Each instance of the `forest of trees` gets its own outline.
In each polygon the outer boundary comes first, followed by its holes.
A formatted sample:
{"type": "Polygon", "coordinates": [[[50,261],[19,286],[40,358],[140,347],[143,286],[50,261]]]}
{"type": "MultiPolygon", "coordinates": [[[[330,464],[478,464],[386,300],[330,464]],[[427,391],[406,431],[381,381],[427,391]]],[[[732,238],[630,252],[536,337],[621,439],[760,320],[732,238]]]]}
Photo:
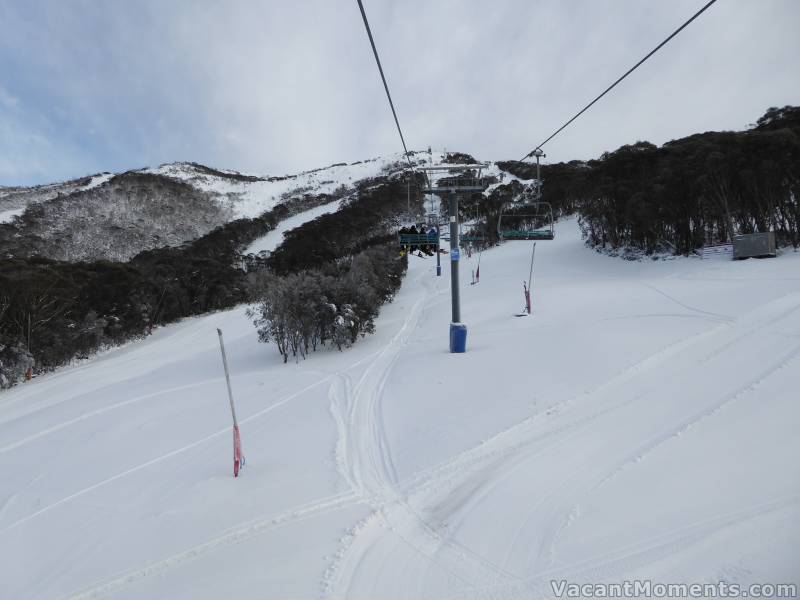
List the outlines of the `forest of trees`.
{"type": "Polygon", "coordinates": [[[317,279],[329,302],[337,305],[334,321],[352,311],[355,325],[344,338],[339,328],[319,329],[319,342],[345,347],[355,340],[355,335],[370,332],[376,311],[398,285],[405,267],[392,246],[392,261],[385,254],[393,220],[406,206],[406,187],[402,182],[384,177],[361,182],[340,212],[322,217],[290,232],[289,243],[268,261],[272,275],[266,276],[267,263],[262,258],[241,256],[242,249],[292,215],[342,197],[325,194],[299,196],[288,200],[257,218],[234,220],[193,241],[178,247],[164,247],[141,252],[127,262],[66,262],[34,256],[0,259],[0,387],[7,387],[20,380],[29,366],[37,372],[45,371],[97,350],[147,333],[154,326],[251,301],[276,299],[276,294],[295,294],[297,277],[317,279]],[[384,279],[373,286],[355,286],[358,276],[372,282],[363,270],[368,263],[371,272],[384,274],[384,279]],[[265,297],[265,280],[276,285],[272,293],[265,297]],[[386,262],[385,266],[371,264],[379,255],[386,262]],[[265,270],[263,279],[252,271],[265,270]],[[352,282],[350,291],[341,286],[352,282]],[[287,278],[278,285],[277,277],[287,278]],[[329,278],[337,279],[331,288],[329,278]]]}
{"type": "Polygon", "coordinates": [[[305,357],[311,352],[328,345],[341,349],[351,346],[361,336],[374,332],[374,320],[383,304],[391,299],[399,287],[407,267],[407,256],[399,257],[395,243],[374,246],[339,260],[325,263],[317,268],[281,275],[268,270],[257,271],[252,276],[251,288],[259,303],[250,310],[261,342],[274,342],[285,363],[290,356],[297,358],[305,357]]]}
{"type": "Polygon", "coordinates": [[[213,196],[177,179],[154,174],[132,171],[115,176],[101,186],[59,195],[46,201],[30,203],[24,213],[13,222],[0,224],[0,256],[20,258],[36,256],[71,262],[103,260],[126,262],[143,250],[177,245],[200,237],[229,221],[233,215],[231,204],[217,201],[213,196]]]}
{"type": "MultiPolygon", "coordinates": [[[[687,254],[704,245],[727,241],[732,234],[774,231],[778,244],[798,247],[800,223],[800,107],[770,108],[751,129],[740,132],[707,132],[668,142],[659,148],[645,141],[627,145],[587,162],[576,161],[543,166],[544,199],[552,203],[558,214],[578,213],[584,235],[590,245],[600,247],[634,247],[648,253],[668,249],[678,254],[687,254]]],[[[508,162],[500,164],[501,168],[524,178],[535,177],[535,164],[508,162]]]]}
{"type": "MultiPolygon", "coordinates": [[[[261,339],[275,342],[285,361],[326,345],[343,349],[371,330],[380,306],[395,294],[408,263],[397,254],[394,233],[399,216],[405,213],[411,189],[412,213],[422,213],[421,176],[410,183],[401,177],[384,176],[358,183],[356,191],[343,189],[335,195],[308,195],[291,198],[258,218],[233,220],[182,246],[155,248],[141,252],[127,262],[53,260],[25,252],[0,260],[0,387],[11,385],[31,366],[37,371],[47,370],[104,347],[146,334],[152,326],[246,302],[256,303],[252,313],[261,339]],[[341,210],[321,216],[288,233],[283,244],[266,259],[241,256],[243,249],[290,215],[343,197],[341,210]]],[[[771,108],[750,129],[740,132],[707,132],[672,141],[658,147],[645,141],[626,145],[595,160],[543,165],[544,199],[552,203],[556,218],[577,213],[586,243],[599,248],[635,248],[648,253],[666,250],[684,255],[704,245],[727,240],[732,234],[772,230],[780,245],[800,246],[800,107],[771,108]]],[[[461,201],[461,219],[473,218],[476,213],[488,220],[487,233],[495,232],[501,203],[519,198],[523,185],[514,181],[461,201]]],[[[500,162],[500,168],[524,179],[536,177],[534,163],[500,162]]],[[[475,158],[463,153],[447,156],[449,162],[471,163],[475,158]]],[[[17,235],[5,226],[8,249],[17,235]]],[[[183,188],[177,184],[169,188],[181,195],[183,188]]]]}
{"type": "MultiPolygon", "coordinates": [[[[342,349],[350,346],[361,336],[373,332],[375,319],[381,306],[393,297],[407,268],[407,257],[398,255],[395,232],[397,217],[407,210],[409,181],[394,178],[377,185],[366,185],[336,212],[323,215],[285,234],[284,241],[266,261],[267,268],[250,275],[252,295],[259,303],[251,312],[261,340],[274,342],[286,362],[290,356],[298,358],[327,345],[342,349]]],[[[420,181],[413,181],[413,211],[421,210],[420,181]]]]}

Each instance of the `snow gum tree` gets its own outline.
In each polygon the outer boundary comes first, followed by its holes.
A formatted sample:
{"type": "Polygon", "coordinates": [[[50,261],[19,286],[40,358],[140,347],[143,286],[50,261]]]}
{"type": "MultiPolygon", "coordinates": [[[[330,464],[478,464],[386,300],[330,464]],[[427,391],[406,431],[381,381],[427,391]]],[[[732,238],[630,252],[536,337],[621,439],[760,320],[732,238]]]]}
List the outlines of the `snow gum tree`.
{"type": "Polygon", "coordinates": [[[286,363],[290,356],[298,360],[322,347],[330,345],[340,350],[350,347],[361,337],[374,331],[374,322],[382,304],[391,299],[400,284],[407,266],[406,257],[399,257],[391,245],[370,248],[353,257],[348,257],[316,269],[308,269],[286,275],[279,275],[266,270],[250,274],[251,293],[258,301],[247,311],[257,329],[259,341],[274,343],[286,363]]]}

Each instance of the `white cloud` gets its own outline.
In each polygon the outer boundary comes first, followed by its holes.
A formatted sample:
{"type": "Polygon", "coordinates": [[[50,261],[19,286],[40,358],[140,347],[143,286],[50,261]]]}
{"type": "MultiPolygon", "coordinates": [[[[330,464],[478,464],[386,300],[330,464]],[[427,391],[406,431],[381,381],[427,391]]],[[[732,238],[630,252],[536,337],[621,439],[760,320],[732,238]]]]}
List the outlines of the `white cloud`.
{"type": "MultiPolygon", "coordinates": [[[[15,98],[28,116],[15,122],[17,144],[23,130],[45,137],[53,147],[69,148],[80,174],[178,160],[195,160],[229,168],[277,174],[398,151],[400,145],[355,1],[235,2],[187,0],[104,3],[76,0],[14,4],[0,7],[5,36],[0,41],[0,67],[13,67],[0,95],[0,106],[15,98]]],[[[483,158],[517,158],[531,149],[629,67],[703,4],[700,0],[622,0],[612,3],[512,0],[484,1],[366,0],[366,8],[407,141],[412,148],[441,147],[469,151],[483,158]]],[[[700,130],[743,128],[772,104],[800,104],[800,71],[795,66],[800,40],[793,30],[800,18],[800,3],[790,0],[755,3],[745,0],[718,2],[634,74],[546,147],[550,160],[592,157],[638,138],[659,143],[700,130]]],[[[37,159],[45,172],[65,174],[67,166],[57,152],[43,152],[37,159]]],[[[13,167],[7,167],[0,177],[14,179],[13,167]]]]}
{"type": "Polygon", "coordinates": [[[60,147],[45,136],[26,127],[22,127],[14,120],[0,114],[0,183],[5,182],[9,184],[17,183],[44,182],[62,179],[61,173],[79,173],[82,168],[73,158],[73,151],[66,147],[60,147]],[[55,164],[59,165],[58,174],[54,176],[55,164]]]}
{"type": "Polygon", "coordinates": [[[0,85],[0,103],[5,109],[12,110],[16,108],[20,100],[14,96],[7,91],[0,85]]]}

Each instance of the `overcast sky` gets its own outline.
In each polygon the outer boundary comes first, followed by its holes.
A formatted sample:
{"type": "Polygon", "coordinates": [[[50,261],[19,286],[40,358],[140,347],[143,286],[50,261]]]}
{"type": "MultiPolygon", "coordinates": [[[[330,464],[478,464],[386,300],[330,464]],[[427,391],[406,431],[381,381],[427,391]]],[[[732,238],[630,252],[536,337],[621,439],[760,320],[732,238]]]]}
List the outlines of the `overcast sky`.
{"type": "MultiPolygon", "coordinates": [[[[275,175],[401,151],[401,147],[355,0],[51,0],[0,0],[0,185],[44,183],[104,171],[117,171],[189,159],[218,167],[275,175]]],[[[528,152],[696,11],[704,0],[363,0],[409,147],[460,150],[488,160],[516,159],[528,152]]],[[[548,162],[589,158],[642,138],[658,144],[697,131],[747,128],[771,105],[800,104],[800,0],[720,0],[636,72],[545,147],[548,162]]]]}

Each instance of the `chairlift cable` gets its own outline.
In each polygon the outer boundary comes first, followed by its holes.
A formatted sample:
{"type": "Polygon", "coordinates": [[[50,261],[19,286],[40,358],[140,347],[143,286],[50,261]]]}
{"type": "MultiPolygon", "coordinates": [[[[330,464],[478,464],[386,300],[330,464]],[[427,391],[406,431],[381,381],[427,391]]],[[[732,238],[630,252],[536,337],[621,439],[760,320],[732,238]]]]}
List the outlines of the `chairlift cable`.
{"type": "Polygon", "coordinates": [[[685,22],[669,36],[613,83],[604,91],[558,129],[546,139],[538,145],[530,152],[520,159],[520,162],[531,156],[538,150],[568,126],[593,105],[647,60],[718,0],[711,0],[685,22]]]}
{"type": "Polygon", "coordinates": [[[386,93],[397,128],[404,150],[409,167],[413,170],[413,166],[411,163],[406,144],[393,103],[384,73],[374,41],[373,37],[364,8],[361,0],[357,0],[367,33],[386,93]]]}

